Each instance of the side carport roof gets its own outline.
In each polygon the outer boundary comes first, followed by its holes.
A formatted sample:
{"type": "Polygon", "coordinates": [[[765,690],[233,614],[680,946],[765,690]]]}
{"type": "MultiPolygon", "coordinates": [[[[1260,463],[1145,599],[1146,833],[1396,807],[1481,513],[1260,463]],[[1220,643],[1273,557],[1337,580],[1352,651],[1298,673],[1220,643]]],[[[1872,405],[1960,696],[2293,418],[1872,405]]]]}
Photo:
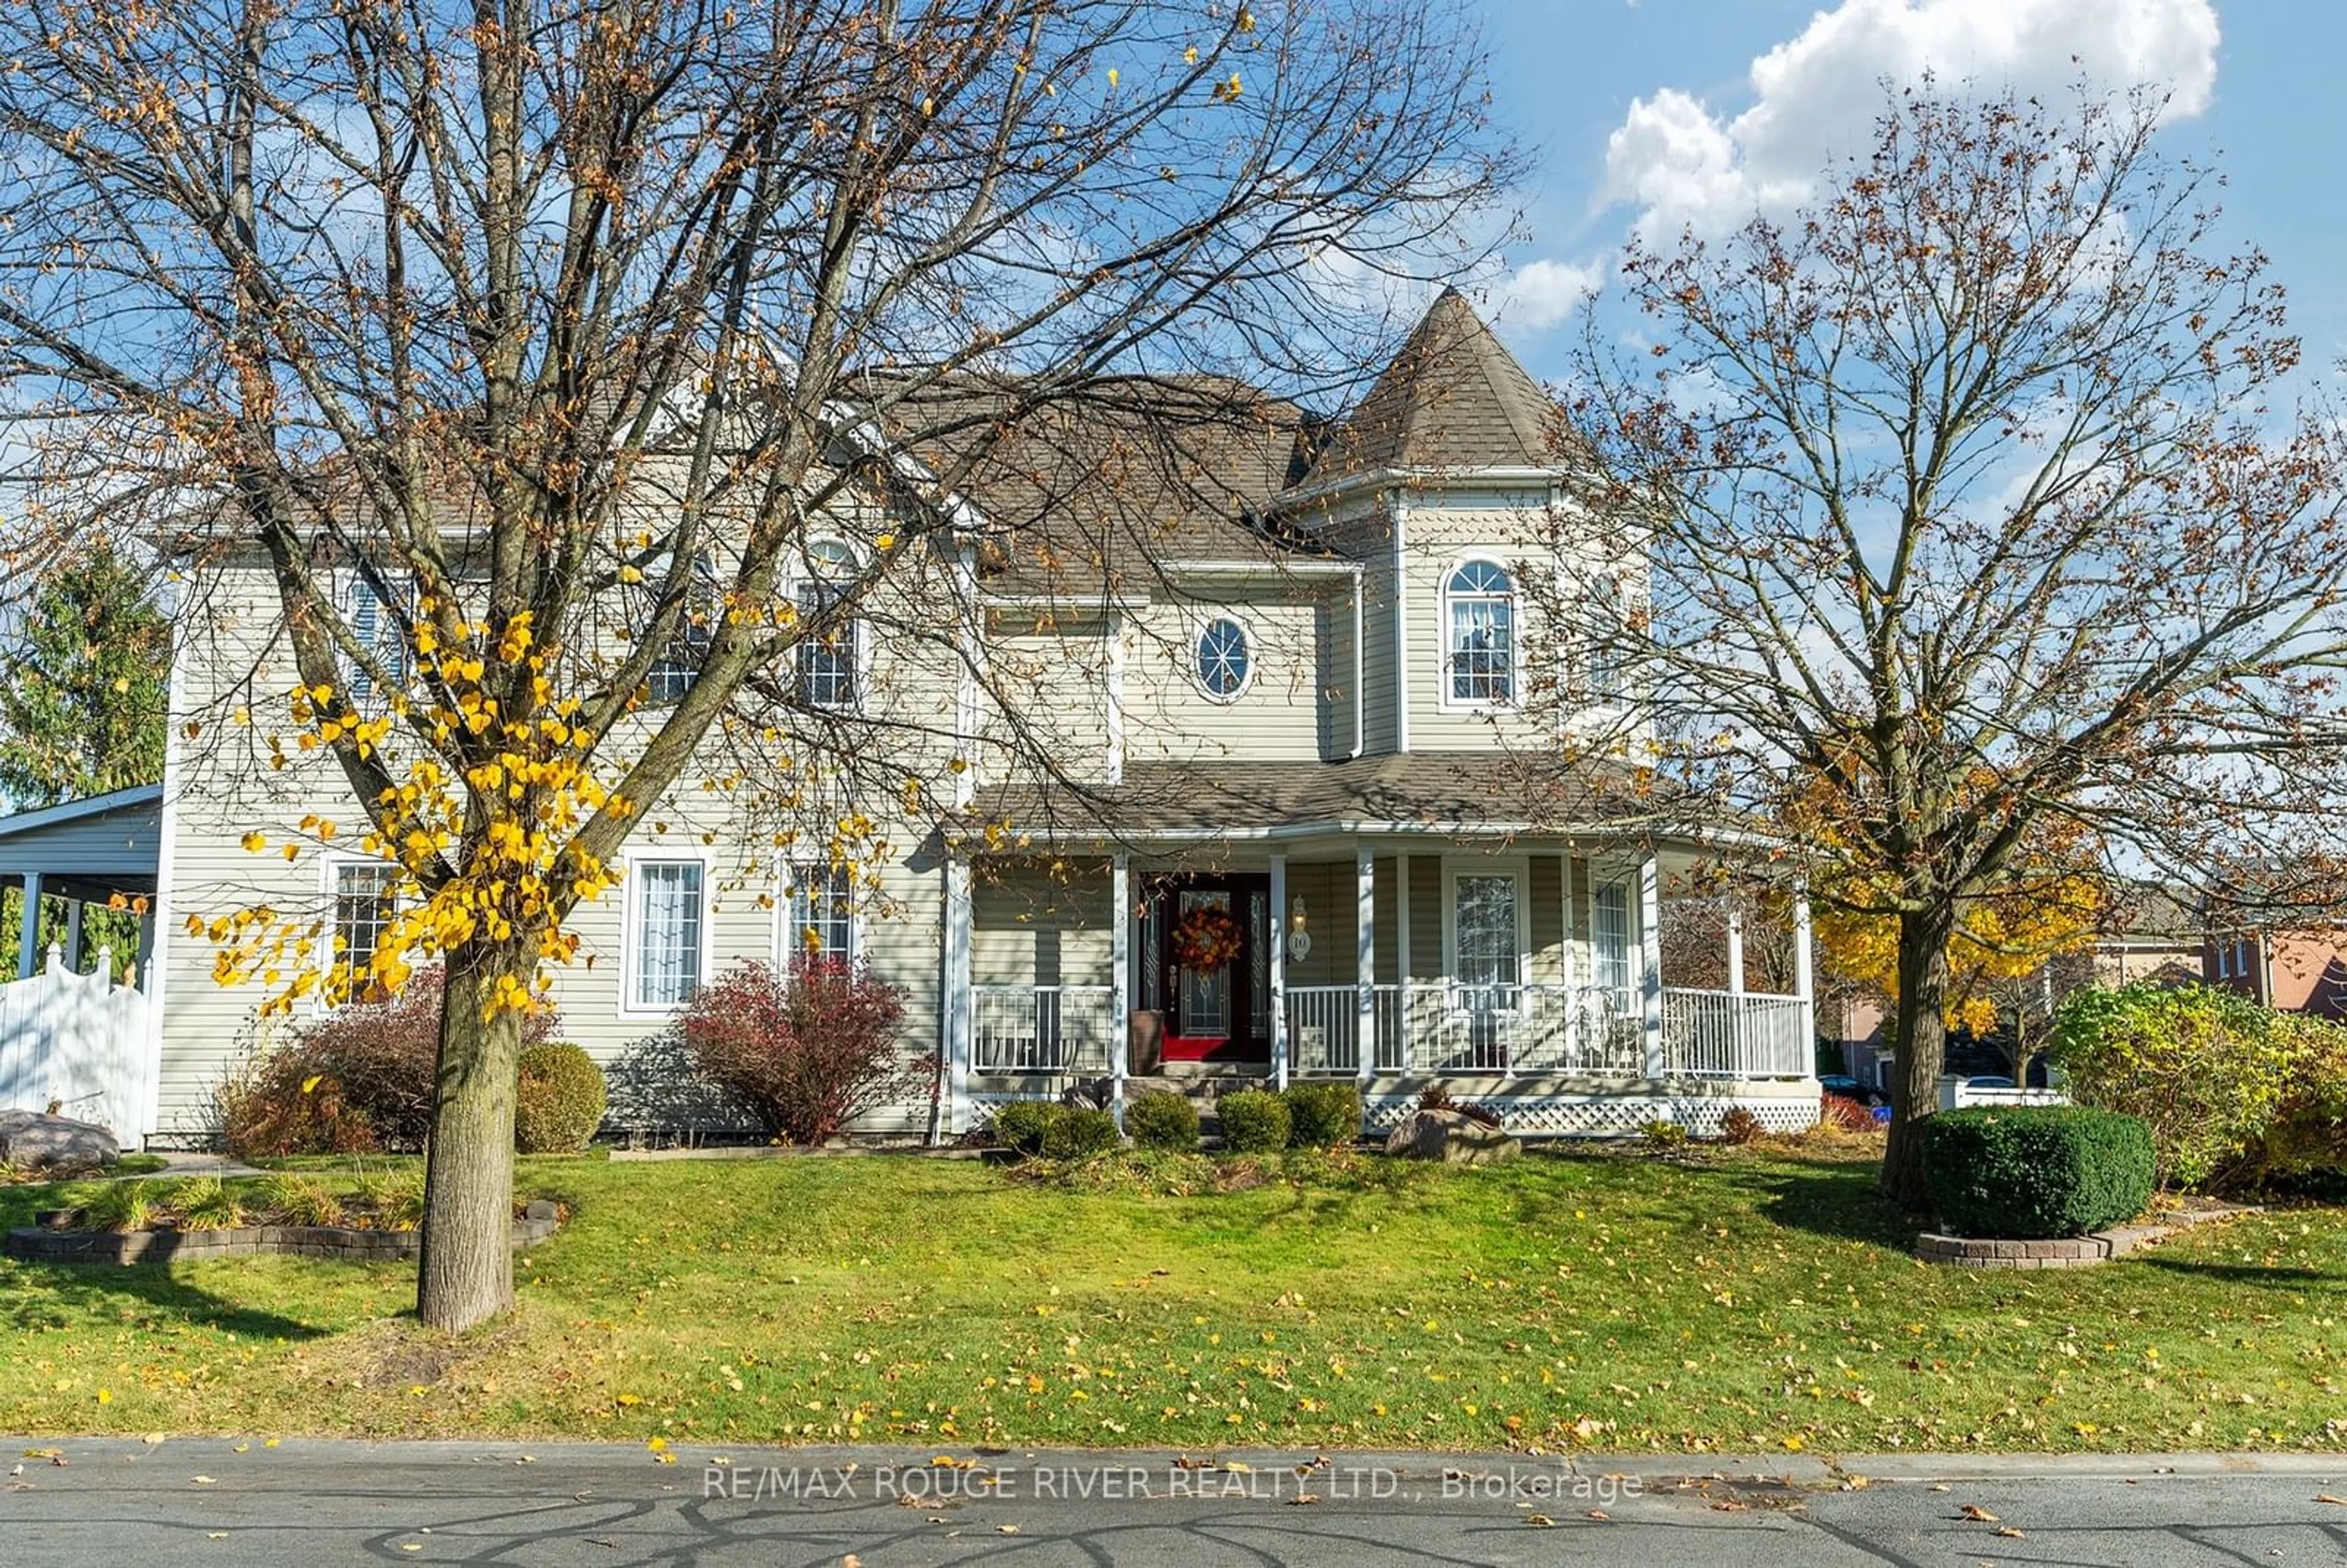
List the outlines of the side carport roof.
{"type": "Polygon", "coordinates": [[[162,784],[137,786],[0,817],[0,881],[20,884],[27,874],[39,875],[45,891],[82,898],[102,898],[112,893],[151,893],[156,891],[161,839],[162,784]]]}

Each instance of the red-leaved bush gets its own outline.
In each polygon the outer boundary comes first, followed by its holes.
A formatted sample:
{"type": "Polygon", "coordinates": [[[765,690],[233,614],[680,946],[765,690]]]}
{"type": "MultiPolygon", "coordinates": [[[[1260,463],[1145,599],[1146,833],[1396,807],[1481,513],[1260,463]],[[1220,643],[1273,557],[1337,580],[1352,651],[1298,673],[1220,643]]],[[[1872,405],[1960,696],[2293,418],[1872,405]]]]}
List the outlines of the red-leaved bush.
{"type": "Polygon", "coordinates": [[[736,969],[698,992],[678,1027],[699,1071],[740,1101],[770,1135],[794,1144],[815,1145],[832,1138],[858,1114],[906,1095],[920,1079],[924,1066],[901,1057],[897,1035],[905,1012],[901,993],[864,968],[830,960],[795,963],[787,974],[755,962],[736,969]]]}
{"type": "Polygon", "coordinates": [[[1845,1131],[1862,1132],[1871,1132],[1880,1130],[1870,1110],[1855,1099],[1829,1091],[1821,1094],[1820,1119],[1845,1131]]]}

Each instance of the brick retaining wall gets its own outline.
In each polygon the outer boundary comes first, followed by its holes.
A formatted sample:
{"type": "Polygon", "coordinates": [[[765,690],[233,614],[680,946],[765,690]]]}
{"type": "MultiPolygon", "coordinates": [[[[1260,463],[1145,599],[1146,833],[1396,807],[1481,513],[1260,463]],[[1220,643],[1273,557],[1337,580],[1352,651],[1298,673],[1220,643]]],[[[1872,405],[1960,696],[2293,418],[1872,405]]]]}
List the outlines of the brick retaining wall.
{"type": "MultiPolygon", "coordinates": [[[[217,1230],[107,1232],[64,1229],[43,1225],[12,1230],[5,1240],[6,1255],[27,1261],[60,1263],[159,1263],[272,1254],[365,1261],[410,1259],[420,1252],[420,1230],[376,1230],[338,1226],[266,1225],[217,1230]]],[[[513,1225],[512,1244],[517,1249],[535,1245],[554,1235],[559,1222],[556,1204],[542,1200],[530,1203],[513,1225]]]]}
{"type": "Polygon", "coordinates": [[[2055,1269],[2091,1266],[2125,1255],[2197,1224],[2259,1211],[2251,1205],[2175,1211],[2157,1222],[2116,1227],[2078,1237],[2027,1240],[1971,1238],[1925,1232],[1919,1238],[1915,1255],[1927,1262],[1965,1267],[2035,1269],[2055,1269]]]}

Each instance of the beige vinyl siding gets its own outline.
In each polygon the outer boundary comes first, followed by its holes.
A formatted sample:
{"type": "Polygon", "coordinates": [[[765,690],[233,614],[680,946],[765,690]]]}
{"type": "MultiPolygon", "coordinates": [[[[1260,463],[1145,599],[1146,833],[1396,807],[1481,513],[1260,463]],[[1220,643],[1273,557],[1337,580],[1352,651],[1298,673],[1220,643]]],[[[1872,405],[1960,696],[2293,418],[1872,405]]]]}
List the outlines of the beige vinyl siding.
{"type": "MultiPolygon", "coordinates": [[[[215,945],[179,927],[190,916],[204,924],[265,903],[294,926],[329,927],[328,862],[356,858],[362,816],[338,768],[322,753],[293,751],[281,696],[293,682],[289,654],[274,633],[278,614],[273,586],[255,569],[208,573],[199,600],[210,635],[184,660],[174,711],[202,724],[197,739],[175,735],[173,883],[163,915],[175,927],[166,951],[159,1131],[183,1139],[209,1131],[214,1088],[241,1054],[319,1015],[312,1003],[266,1025],[255,1015],[267,992],[258,985],[221,986],[212,979],[215,945]],[[312,814],[343,824],[343,854],[305,845],[290,863],[280,851],[312,814]],[[269,766],[266,737],[272,730],[283,734],[292,764],[281,771],[269,766]],[[245,832],[261,832],[269,845],[258,855],[241,847],[245,832]],[[238,706],[251,708],[252,723],[236,722],[238,706]]],[[[689,770],[671,795],[652,804],[627,849],[626,863],[675,857],[704,862],[706,973],[714,977],[744,961],[775,962],[780,952],[779,863],[799,856],[774,846],[770,815],[754,787],[730,792],[704,787],[714,767],[689,770]]],[[[942,877],[931,863],[913,868],[918,830],[899,820],[894,788],[865,807],[877,816],[888,849],[863,898],[859,941],[875,974],[906,992],[907,1055],[937,1050],[942,877]]],[[[563,1034],[609,1063],[663,1033],[671,1018],[628,1005],[627,909],[637,890],[634,876],[575,911],[569,927],[580,940],[573,963],[548,967],[563,1034]]],[[[951,752],[951,687],[936,665],[921,675],[902,649],[873,649],[872,702],[903,700],[911,721],[890,730],[901,764],[934,764],[938,780],[951,752]]],[[[926,1094],[870,1123],[910,1126],[926,1115],[926,1094]]]]}
{"type": "Polygon", "coordinates": [[[1528,922],[1531,948],[1531,979],[1534,983],[1559,984],[1564,979],[1563,955],[1564,913],[1561,859],[1553,855],[1535,855],[1529,859],[1524,892],[1529,900],[1528,922]]]}
{"type": "MultiPolygon", "coordinates": [[[[1312,945],[1310,953],[1303,960],[1287,959],[1285,978],[1290,986],[1352,985],[1357,980],[1356,930],[1357,887],[1354,864],[1290,860],[1286,867],[1286,889],[1291,907],[1298,897],[1304,900],[1312,945]]],[[[1273,911],[1279,931],[1286,933],[1289,910],[1273,911]]]]}
{"type": "MultiPolygon", "coordinates": [[[[1358,682],[1360,671],[1356,656],[1356,587],[1349,583],[1326,591],[1320,602],[1320,667],[1318,674],[1319,753],[1324,760],[1340,760],[1354,754],[1361,694],[1358,682]]],[[[1366,638],[1366,620],[1359,628],[1366,638]]]]}
{"type": "Polygon", "coordinates": [[[1107,985],[1112,983],[1109,873],[1104,866],[1074,866],[1058,875],[1032,863],[1015,862],[982,866],[974,879],[972,894],[972,982],[977,985],[1107,985]]]}
{"type": "Polygon", "coordinates": [[[1409,976],[1410,980],[1436,980],[1444,977],[1447,961],[1443,937],[1442,901],[1448,897],[1442,856],[1412,855],[1406,857],[1409,976]]]}
{"type": "MultiPolygon", "coordinates": [[[[1048,755],[1072,777],[1092,783],[1105,780],[1110,765],[1108,706],[1112,652],[1102,620],[1053,623],[1028,611],[998,611],[986,647],[995,692],[984,702],[985,744],[981,749],[980,777],[997,779],[1031,774],[1036,755],[1048,755]]],[[[1129,673],[1123,682],[1129,695],[1133,686],[1129,673]]]]}
{"type": "Polygon", "coordinates": [[[1537,534],[1545,492],[1457,492],[1420,499],[1410,507],[1406,563],[1409,747],[1414,751],[1470,750],[1538,741],[1542,719],[1525,712],[1534,674],[1531,662],[1552,652],[1535,624],[1522,583],[1528,565],[1534,570],[1545,546],[1537,534]],[[1505,568],[1517,581],[1513,627],[1517,653],[1514,702],[1508,708],[1468,705],[1450,700],[1450,628],[1444,591],[1452,574],[1465,560],[1490,559],[1505,568]]]}
{"type": "Polygon", "coordinates": [[[1128,619],[1124,678],[1127,755],[1135,760],[1208,761],[1233,757],[1316,762],[1321,755],[1320,673],[1328,661],[1320,595],[1300,584],[1275,582],[1255,589],[1162,601],[1128,619]],[[1225,617],[1245,630],[1251,668],[1243,689],[1228,700],[1209,696],[1198,679],[1198,639],[1211,623],[1225,617]]]}

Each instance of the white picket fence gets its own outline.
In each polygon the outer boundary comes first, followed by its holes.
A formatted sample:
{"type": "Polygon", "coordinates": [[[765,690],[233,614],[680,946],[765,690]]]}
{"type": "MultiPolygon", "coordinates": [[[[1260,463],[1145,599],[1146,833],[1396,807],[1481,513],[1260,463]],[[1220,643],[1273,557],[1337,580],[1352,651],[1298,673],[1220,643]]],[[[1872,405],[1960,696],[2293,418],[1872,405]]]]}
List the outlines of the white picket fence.
{"type": "Polygon", "coordinates": [[[0,1107],[40,1111],[55,1102],[64,1115],[109,1127],[126,1148],[136,1146],[143,1116],[148,1051],[148,998],[141,989],[114,982],[111,952],[101,948],[95,970],[85,975],[67,968],[60,950],[52,946],[44,972],[0,986],[0,1107]]]}

